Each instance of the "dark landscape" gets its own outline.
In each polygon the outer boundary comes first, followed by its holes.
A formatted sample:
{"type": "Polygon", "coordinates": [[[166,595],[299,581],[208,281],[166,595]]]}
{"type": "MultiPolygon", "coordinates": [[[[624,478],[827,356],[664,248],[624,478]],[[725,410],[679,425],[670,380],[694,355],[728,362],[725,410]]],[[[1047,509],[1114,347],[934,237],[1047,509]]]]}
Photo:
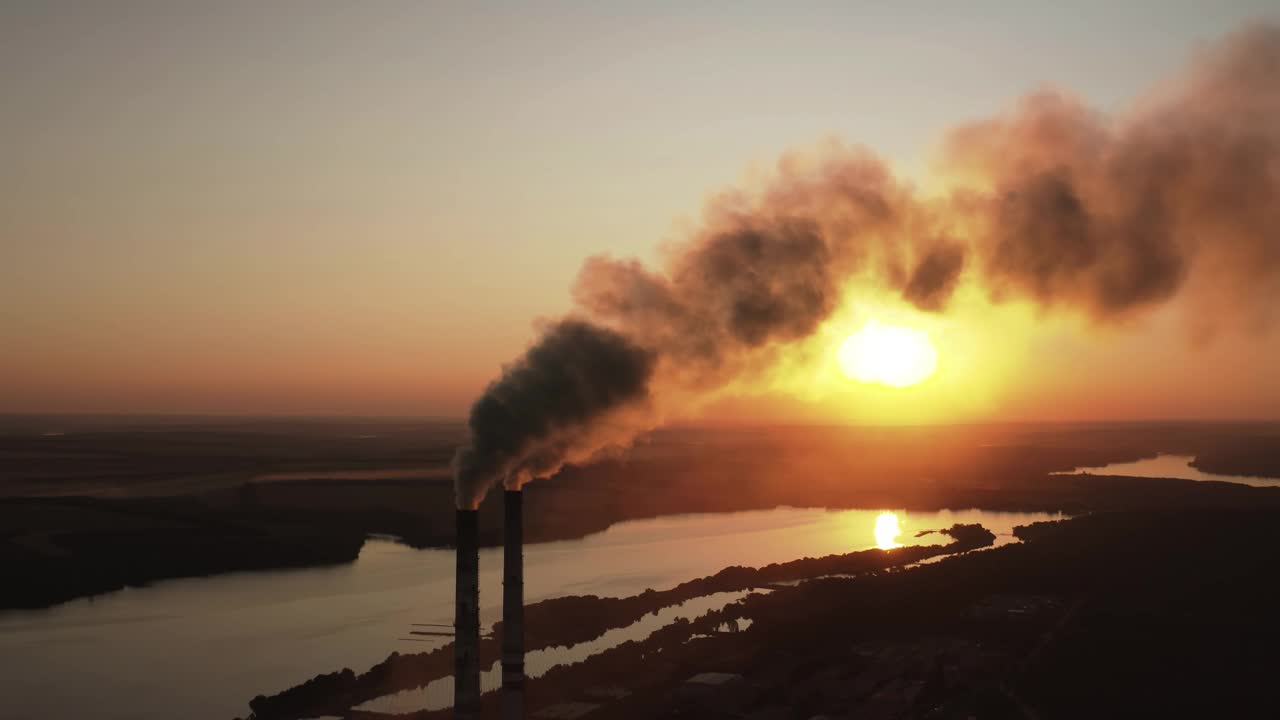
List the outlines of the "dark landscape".
{"type": "MultiPolygon", "coordinates": [[[[1266,610],[1280,600],[1271,569],[1280,545],[1280,489],[1200,481],[1056,473],[1167,453],[1196,456],[1193,466],[1206,472],[1267,474],[1280,452],[1280,426],[1266,423],[1126,423],[895,428],[782,427],[678,428],[654,432],[626,457],[572,469],[527,489],[526,539],[532,543],[579,537],[627,520],[693,512],[730,512],[783,505],[918,510],[964,507],[1062,512],[1074,519],[1019,528],[1015,545],[985,550],[992,536],[980,527],[952,527],[950,542],[793,561],[758,569],[729,568],[712,576],[626,598],[564,595],[525,607],[527,651],[582,643],[694,598],[747,589],[760,592],[692,621],[683,620],[527,681],[530,713],[582,711],[585,717],[809,718],[814,717],[1128,717],[1172,710],[1257,707],[1268,675],[1280,668],[1269,648],[1280,628],[1266,610]],[[1222,656],[1250,671],[1218,679],[1222,656]],[[1169,682],[1190,684],[1176,699],[1161,691],[1169,682]],[[707,672],[719,685],[690,681],[707,672]],[[1214,676],[1211,687],[1189,681],[1214,676]]],[[[454,424],[383,420],[357,421],[120,420],[10,417],[2,426],[4,557],[14,583],[2,598],[8,607],[36,607],[176,576],[351,562],[369,535],[390,535],[413,547],[449,547],[452,542],[452,490],[443,471],[461,429],[454,424]]],[[[248,701],[253,720],[293,720],[327,714],[354,718],[449,717],[448,710],[398,715],[353,709],[362,703],[452,675],[452,645],[423,652],[396,652],[373,668],[322,673],[307,683],[248,701]]],[[[501,510],[492,499],[481,506],[481,543],[501,543],[501,510]]],[[[483,667],[496,660],[501,621],[480,645],[483,667]]],[[[498,717],[496,700],[486,700],[485,716],[498,717]]]]}
{"type": "MultiPolygon", "coordinates": [[[[447,464],[464,430],[459,424],[397,421],[145,419],[10,417],[0,423],[0,515],[4,532],[0,554],[16,583],[0,599],[0,607],[37,607],[163,579],[223,572],[351,562],[368,535],[389,535],[412,547],[449,547],[453,541],[453,492],[447,464]],[[341,476],[382,470],[402,477],[358,479],[341,476]]],[[[904,428],[774,427],[727,429],[686,428],[657,431],[624,458],[566,470],[553,480],[529,487],[525,533],[529,543],[581,537],[622,521],[680,513],[721,512],[788,506],[837,508],[882,507],[921,510],[969,507],[1071,513],[1175,507],[1269,506],[1274,500],[1243,487],[1135,478],[1122,482],[1054,473],[1171,453],[1195,455],[1198,469],[1223,473],[1274,468],[1280,425],[1264,423],[1126,423],[1107,425],[1023,425],[904,428]]],[[[481,506],[481,542],[491,546],[501,543],[501,507],[495,498],[481,506]]]]}
{"type": "Polygon", "coordinates": [[[1109,512],[1021,530],[1022,544],[967,554],[909,570],[875,573],[851,579],[821,579],[751,597],[726,611],[662,631],[645,642],[612,650],[586,664],[556,670],[529,683],[530,707],[557,705],[571,699],[596,709],[584,717],[635,718],[670,717],[709,718],[1013,718],[1250,717],[1273,702],[1271,680],[1280,666],[1274,651],[1280,632],[1275,610],[1280,584],[1271,569],[1280,557],[1280,513],[1241,511],[1109,512]],[[752,622],[741,632],[717,630],[729,619],[752,622]],[[693,679],[710,671],[728,678],[711,686],[693,679]],[[622,687],[614,701],[598,690],[622,687]]]}

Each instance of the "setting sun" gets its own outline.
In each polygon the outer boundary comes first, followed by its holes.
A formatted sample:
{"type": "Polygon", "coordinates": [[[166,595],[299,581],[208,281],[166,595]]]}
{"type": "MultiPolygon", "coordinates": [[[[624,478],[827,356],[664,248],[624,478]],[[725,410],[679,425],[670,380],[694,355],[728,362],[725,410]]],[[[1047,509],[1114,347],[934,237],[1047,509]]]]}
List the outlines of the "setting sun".
{"type": "Polygon", "coordinates": [[[873,382],[895,387],[906,387],[923,381],[933,373],[937,365],[937,352],[926,331],[884,324],[873,320],[846,338],[838,350],[837,359],[842,372],[849,378],[864,382],[873,382]]]}

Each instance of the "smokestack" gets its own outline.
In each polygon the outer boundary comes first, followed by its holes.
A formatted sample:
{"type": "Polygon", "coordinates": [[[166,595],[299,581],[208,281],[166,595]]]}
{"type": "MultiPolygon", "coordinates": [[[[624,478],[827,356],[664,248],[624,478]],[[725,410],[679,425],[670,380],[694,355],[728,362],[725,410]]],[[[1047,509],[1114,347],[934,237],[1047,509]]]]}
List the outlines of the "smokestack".
{"type": "Polygon", "coordinates": [[[505,517],[504,522],[504,586],[502,654],[503,690],[503,720],[524,720],[524,655],[522,490],[506,490],[504,494],[505,517]]]}
{"type": "Polygon", "coordinates": [[[458,509],[456,515],[456,580],[455,631],[454,716],[456,720],[478,720],[480,713],[479,616],[479,588],[478,511],[458,509]]]}

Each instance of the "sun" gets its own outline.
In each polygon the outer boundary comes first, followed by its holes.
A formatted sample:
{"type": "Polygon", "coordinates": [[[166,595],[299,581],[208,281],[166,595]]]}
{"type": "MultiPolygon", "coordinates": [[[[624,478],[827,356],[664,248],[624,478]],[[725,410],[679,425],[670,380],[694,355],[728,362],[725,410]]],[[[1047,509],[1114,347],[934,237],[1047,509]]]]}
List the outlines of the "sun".
{"type": "Polygon", "coordinates": [[[926,379],[935,371],[937,364],[937,352],[926,331],[891,325],[872,320],[846,338],[838,350],[837,359],[842,372],[851,379],[901,388],[916,384],[926,379]]]}

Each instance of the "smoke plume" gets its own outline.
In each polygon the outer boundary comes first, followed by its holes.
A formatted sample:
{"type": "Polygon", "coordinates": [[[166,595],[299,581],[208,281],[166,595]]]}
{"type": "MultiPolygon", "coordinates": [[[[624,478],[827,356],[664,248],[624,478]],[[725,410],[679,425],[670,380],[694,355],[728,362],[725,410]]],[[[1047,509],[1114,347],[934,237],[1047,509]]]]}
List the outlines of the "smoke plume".
{"type": "Polygon", "coordinates": [[[1026,299],[1048,308],[1068,308],[1102,323],[1129,318],[1183,295],[1202,326],[1264,322],[1280,294],[1280,26],[1259,24],[1239,32],[1203,53],[1187,72],[1162,86],[1122,117],[1108,118],[1065,93],[1045,91],[1026,97],[1008,114],[959,126],[944,139],[938,168],[957,183],[944,197],[923,198],[867,150],[832,146],[818,157],[786,156],[769,185],[757,193],[729,192],[710,205],[704,227],[655,269],[634,261],[597,256],[585,262],[573,291],[575,314],[553,325],[477,399],[470,416],[471,442],[454,458],[458,504],[473,508],[496,483],[514,487],[625,444],[668,412],[768,366],[780,348],[809,337],[835,311],[843,290],[854,276],[867,276],[921,311],[942,312],[963,276],[984,286],[993,300],[1026,299]]]}
{"type": "Polygon", "coordinates": [[[1161,303],[1191,286],[1197,310],[1213,315],[1257,316],[1276,295],[1280,248],[1280,66],[1280,26],[1264,25],[1244,30],[1204,54],[1195,65],[1128,116],[1113,121],[1060,93],[1040,93],[1023,100],[1014,113],[959,128],[947,138],[944,165],[984,180],[991,193],[970,200],[967,210],[978,230],[972,239],[983,279],[995,297],[1024,296],[1043,304],[1076,307],[1101,320],[1126,316],[1161,303]]]}
{"type": "Polygon", "coordinates": [[[494,480],[504,478],[518,486],[532,477],[555,474],[565,462],[588,458],[610,441],[606,417],[613,411],[645,403],[654,364],[654,352],[639,346],[618,333],[581,320],[569,319],[553,324],[516,364],[508,368],[499,380],[491,384],[472,409],[470,418],[471,444],[459,450],[454,461],[458,506],[474,509],[494,480]]]}

